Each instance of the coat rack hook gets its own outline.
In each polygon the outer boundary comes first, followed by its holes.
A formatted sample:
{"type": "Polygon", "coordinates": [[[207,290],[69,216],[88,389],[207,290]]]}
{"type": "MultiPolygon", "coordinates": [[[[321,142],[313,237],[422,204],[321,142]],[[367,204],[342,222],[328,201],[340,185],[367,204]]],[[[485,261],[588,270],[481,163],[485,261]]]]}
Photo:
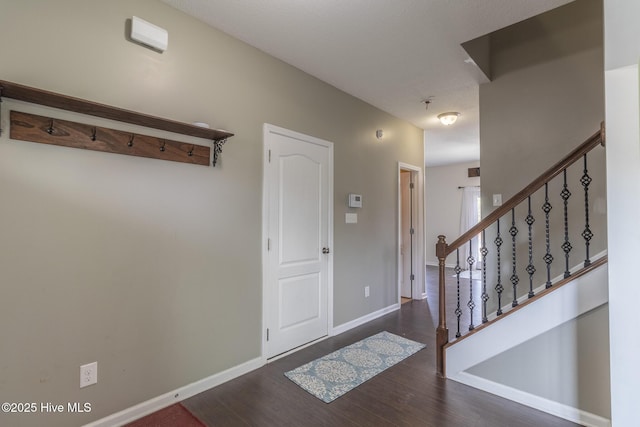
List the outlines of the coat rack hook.
{"type": "Polygon", "coordinates": [[[92,141],[96,141],[97,128],[95,127],[93,127],[92,132],[91,139],[92,141]]]}
{"type": "Polygon", "coordinates": [[[53,134],[54,130],[54,119],[50,119],[50,121],[48,129],[46,130],[49,135],[53,134]]]}
{"type": "Polygon", "coordinates": [[[188,156],[191,156],[189,157],[193,156],[193,151],[195,147],[193,144],[192,146],[188,153],[188,156]]]}
{"type": "Polygon", "coordinates": [[[166,151],[165,150],[166,141],[162,140],[162,146],[160,147],[160,151],[162,152],[166,151]]]}
{"type": "Polygon", "coordinates": [[[131,134],[129,141],[127,145],[128,147],[132,147],[133,145],[133,143],[135,136],[134,134],[131,134]]]}

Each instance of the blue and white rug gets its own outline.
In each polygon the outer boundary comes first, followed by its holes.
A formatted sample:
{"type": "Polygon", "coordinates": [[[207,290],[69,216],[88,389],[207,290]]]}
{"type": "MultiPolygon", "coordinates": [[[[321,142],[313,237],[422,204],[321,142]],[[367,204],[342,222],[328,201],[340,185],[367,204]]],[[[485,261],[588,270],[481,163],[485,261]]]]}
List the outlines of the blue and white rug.
{"type": "Polygon", "coordinates": [[[285,373],[288,378],[308,392],[327,403],[329,403],[383,371],[417,352],[426,346],[385,331],[360,341],[285,373]]]}

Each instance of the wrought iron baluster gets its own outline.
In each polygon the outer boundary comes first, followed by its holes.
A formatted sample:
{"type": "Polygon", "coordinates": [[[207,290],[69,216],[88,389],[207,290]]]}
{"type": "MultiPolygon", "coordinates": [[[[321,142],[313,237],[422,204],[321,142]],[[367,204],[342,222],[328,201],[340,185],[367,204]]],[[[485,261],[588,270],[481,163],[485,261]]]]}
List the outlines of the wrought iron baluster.
{"type": "Polygon", "coordinates": [[[519,282],[519,278],[517,274],[516,261],[516,235],[518,234],[518,230],[515,224],[515,208],[512,208],[512,225],[509,232],[512,237],[512,274],[510,280],[513,286],[513,296],[512,307],[516,307],[518,305],[517,296],[517,285],[519,282]]]}
{"type": "Polygon", "coordinates": [[[460,319],[462,312],[460,305],[460,273],[462,272],[462,268],[460,267],[459,250],[460,249],[456,249],[456,266],[454,270],[456,274],[457,286],[457,306],[455,312],[457,319],[457,327],[456,338],[459,338],[461,336],[460,329],[460,319]]]}
{"type": "Polygon", "coordinates": [[[568,201],[571,195],[571,193],[568,188],[567,181],[567,171],[568,170],[564,169],[563,174],[564,183],[563,184],[563,189],[561,192],[561,197],[564,202],[564,242],[561,246],[565,254],[565,267],[564,278],[570,277],[569,264],[569,254],[572,249],[572,246],[569,240],[568,217],[568,201]]]}
{"type": "Polygon", "coordinates": [[[529,276],[529,290],[528,297],[531,298],[535,295],[533,291],[533,275],[536,270],[533,264],[533,257],[532,234],[532,226],[535,221],[534,217],[532,216],[531,205],[531,198],[529,195],[528,200],[528,214],[525,220],[528,226],[528,264],[526,270],[529,276]]]}
{"type": "Polygon", "coordinates": [[[545,202],[542,207],[545,214],[545,231],[546,253],[543,258],[546,264],[547,275],[547,279],[546,283],[545,288],[549,288],[552,286],[551,279],[551,272],[550,274],[551,264],[554,259],[550,252],[550,223],[549,216],[552,206],[549,202],[548,189],[548,183],[545,183],[545,202]]]}
{"type": "Polygon", "coordinates": [[[482,310],[482,323],[486,323],[488,321],[487,314],[487,301],[489,300],[489,296],[487,292],[487,285],[486,262],[486,258],[489,252],[486,246],[485,229],[482,232],[482,247],[480,251],[482,258],[482,288],[483,290],[481,298],[483,303],[482,310]]]}
{"type": "Polygon", "coordinates": [[[496,246],[497,258],[497,283],[495,287],[498,297],[498,303],[497,314],[498,316],[503,313],[501,307],[502,307],[501,298],[504,288],[501,282],[501,245],[503,244],[503,240],[500,234],[500,218],[497,221],[497,236],[494,242],[496,246]]]}
{"type": "Polygon", "coordinates": [[[582,236],[585,240],[586,256],[584,263],[584,268],[591,264],[589,252],[590,246],[590,241],[593,237],[593,233],[590,229],[589,222],[589,197],[588,192],[590,183],[592,182],[592,178],[588,175],[587,160],[587,155],[585,152],[584,157],[584,165],[583,174],[580,181],[584,188],[585,202],[585,227],[582,236]]]}
{"type": "Polygon", "coordinates": [[[469,255],[467,261],[469,268],[469,290],[470,294],[469,299],[467,305],[470,311],[470,318],[469,331],[474,330],[474,312],[475,304],[473,300],[473,267],[475,263],[475,260],[472,254],[473,254],[472,247],[473,249],[472,240],[469,240],[469,255]]]}

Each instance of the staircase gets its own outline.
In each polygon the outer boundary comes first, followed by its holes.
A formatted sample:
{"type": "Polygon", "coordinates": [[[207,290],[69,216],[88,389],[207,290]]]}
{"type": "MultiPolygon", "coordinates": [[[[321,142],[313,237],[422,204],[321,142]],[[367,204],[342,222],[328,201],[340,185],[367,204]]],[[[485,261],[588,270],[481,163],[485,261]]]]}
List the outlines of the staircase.
{"type": "MultiPolygon", "coordinates": [[[[589,220],[593,208],[589,192],[593,179],[589,174],[589,152],[605,144],[605,131],[603,123],[601,129],[506,202],[488,215],[478,224],[449,244],[444,236],[440,236],[435,250],[439,261],[439,321],[436,333],[437,374],[501,395],[526,404],[513,390],[507,392],[465,372],[470,368],[496,356],[606,303],[608,299],[606,250],[594,255],[590,253],[593,236],[589,220]],[[451,283],[447,284],[447,271],[444,265],[454,265],[455,293],[451,283]],[[571,179],[575,174],[566,172],[574,164],[581,169],[579,177],[571,179]],[[584,202],[584,207],[576,213],[575,197],[584,202]],[[453,336],[448,332],[451,324],[453,336]],[[447,301],[448,294],[454,301],[447,301]]],[[[608,420],[595,416],[570,413],[560,404],[560,408],[548,411],[586,425],[608,425],[608,420]]]]}

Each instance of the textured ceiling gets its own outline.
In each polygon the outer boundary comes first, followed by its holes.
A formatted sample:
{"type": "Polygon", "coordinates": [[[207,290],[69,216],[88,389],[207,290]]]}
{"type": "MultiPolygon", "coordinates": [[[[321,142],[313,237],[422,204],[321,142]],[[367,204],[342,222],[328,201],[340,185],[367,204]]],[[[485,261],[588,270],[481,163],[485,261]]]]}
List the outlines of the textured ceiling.
{"type": "Polygon", "coordinates": [[[572,1],[567,0],[250,0],[161,0],[166,3],[195,17],[222,31],[255,47],[395,116],[406,120],[425,130],[427,166],[474,160],[479,158],[479,125],[478,84],[484,81],[475,64],[464,61],[469,58],[461,44],[572,1]],[[462,114],[456,124],[445,128],[435,118],[444,111],[457,111],[462,114]],[[434,97],[427,112],[421,101],[430,96],[434,97]]]}

